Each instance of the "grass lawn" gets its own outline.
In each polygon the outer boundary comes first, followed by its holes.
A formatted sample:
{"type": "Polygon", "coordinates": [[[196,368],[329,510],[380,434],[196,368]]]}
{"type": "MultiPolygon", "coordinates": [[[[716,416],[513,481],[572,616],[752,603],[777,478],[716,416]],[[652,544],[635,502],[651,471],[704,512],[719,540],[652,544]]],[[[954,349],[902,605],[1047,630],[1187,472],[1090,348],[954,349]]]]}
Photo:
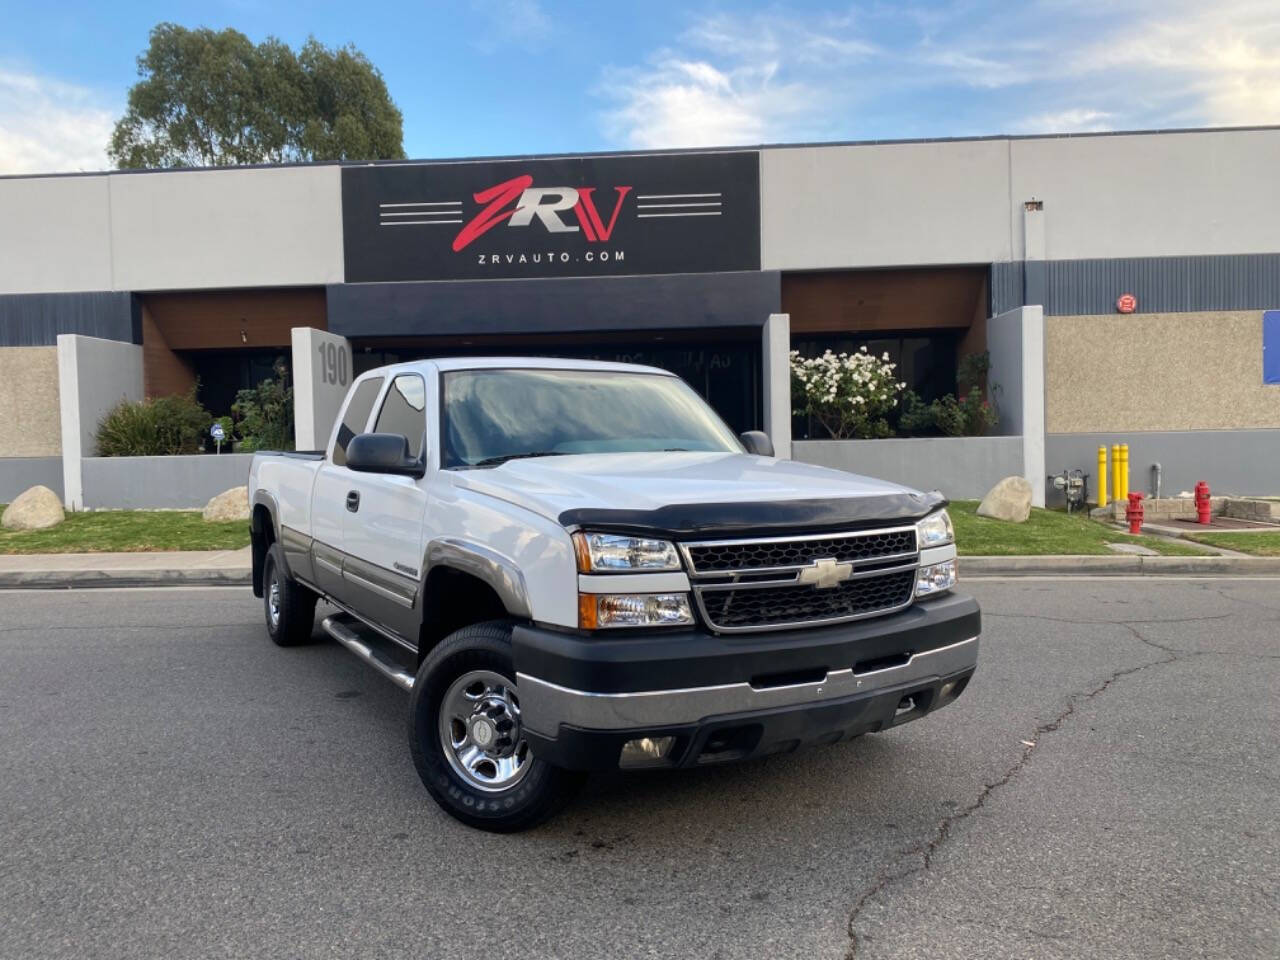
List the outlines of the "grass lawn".
{"type": "Polygon", "coordinates": [[[249,545],[248,521],[205,522],[199,511],[140,511],[118,510],[68,513],[64,522],[53,528],[36,531],[13,531],[0,529],[0,554],[198,550],[237,549],[249,545]]]}
{"type": "Polygon", "coordinates": [[[958,552],[961,556],[1060,555],[1117,555],[1105,545],[1109,542],[1137,543],[1167,555],[1187,556],[1208,555],[1208,551],[1189,543],[1172,542],[1150,537],[1132,537],[1081,515],[1033,508],[1027,523],[1016,524],[976,516],[977,501],[953,501],[949,508],[955,526],[958,552]]]}
{"type": "Polygon", "coordinates": [[[1192,539],[1203,543],[1257,556],[1280,556],[1280,532],[1240,533],[1206,533],[1193,535],[1192,539]]]}

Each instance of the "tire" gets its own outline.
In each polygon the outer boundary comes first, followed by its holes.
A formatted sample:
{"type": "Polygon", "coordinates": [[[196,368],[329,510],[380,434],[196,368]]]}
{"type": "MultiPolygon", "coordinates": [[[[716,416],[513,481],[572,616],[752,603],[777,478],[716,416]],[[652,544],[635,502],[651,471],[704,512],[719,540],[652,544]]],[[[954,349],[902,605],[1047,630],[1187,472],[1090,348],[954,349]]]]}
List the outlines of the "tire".
{"type": "Polygon", "coordinates": [[[565,771],[533,756],[519,734],[518,692],[515,688],[511,643],[512,624],[502,620],[467,626],[450,635],[430,652],[419,668],[410,701],[408,724],[411,753],[421,780],[437,803],[450,815],[469,826],[492,832],[509,833],[532,828],[554,815],[571,800],[585,778],[582,774],[565,771]],[[479,747],[479,743],[489,744],[489,753],[479,747]]]}
{"type": "Polygon", "coordinates": [[[314,620],[317,597],[315,593],[299,584],[287,575],[280,544],[273,543],[266,554],[263,571],[263,604],[268,635],[276,645],[284,647],[295,646],[311,642],[314,630],[314,620]]]}

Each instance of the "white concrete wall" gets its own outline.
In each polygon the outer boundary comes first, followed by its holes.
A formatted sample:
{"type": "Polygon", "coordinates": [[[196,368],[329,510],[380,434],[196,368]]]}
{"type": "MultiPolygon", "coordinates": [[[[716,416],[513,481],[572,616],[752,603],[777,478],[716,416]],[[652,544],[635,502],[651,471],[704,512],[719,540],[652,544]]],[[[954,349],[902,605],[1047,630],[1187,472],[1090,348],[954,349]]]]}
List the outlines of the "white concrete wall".
{"type": "Polygon", "coordinates": [[[172,456],[87,458],[83,460],[83,498],[85,507],[91,509],[202,509],[211,498],[233,487],[246,484],[253,454],[223,454],[219,455],[206,454],[172,456]]]}
{"type": "Polygon", "coordinates": [[[293,328],[291,332],[295,430],[295,450],[318,450],[326,447],[332,428],[354,375],[352,351],[348,339],[314,328],[293,328]]]}
{"type": "Polygon", "coordinates": [[[1045,260],[1280,252],[1280,129],[1249,131],[1206,131],[1175,134],[1009,140],[1012,208],[1009,223],[1017,241],[1012,258],[1022,259],[1021,203],[1032,198],[1044,200],[1045,260]]]}
{"type": "Polygon", "coordinates": [[[136,291],[338,283],[343,279],[340,167],[334,166],[200,171],[111,176],[110,180],[113,289],[136,291]]]}
{"type": "Polygon", "coordinates": [[[764,269],[816,269],[846,267],[980,263],[1011,259],[1008,141],[957,141],[949,142],[772,149],[761,152],[762,265],[764,269]]]}
{"type": "MultiPolygon", "coordinates": [[[[796,460],[899,483],[923,491],[938,489],[950,499],[980,499],[1003,477],[1023,474],[1022,437],[946,437],[942,438],[901,438],[878,440],[794,441],[793,454],[796,460]]],[[[1044,483],[1042,479],[1038,485],[1043,491],[1044,483]]]]}
{"type": "Polygon", "coordinates": [[[122,400],[138,401],[143,398],[142,346],[138,345],[77,335],[63,335],[57,341],[65,503],[71,509],[81,509],[84,505],[81,459],[96,455],[96,428],[102,417],[122,400]]]}
{"type": "Polygon", "coordinates": [[[1042,306],[1017,308],[987,320],[987,342],[991,363],[988,383],[999,385],[1000,434],[1022,438],[1021,474],[1027,479],[1033,492],[1033,506],[1045,506],[1045,325],[1042,306]]]}
{"type": "Polygon", "coordinates": [[[42,178],[0,178],[0,294],[101,291],[112,289],[109,199],[107,176],[66,176],[42,178]]]}
{"type": "Polygon", "coordinates": [[[765,324],[762,335],[764,428],[773,443],[775,456],[786,459],[791,458],[792,429],[790,354],[790,318],[788,314],[771,314],[765,324]]]}

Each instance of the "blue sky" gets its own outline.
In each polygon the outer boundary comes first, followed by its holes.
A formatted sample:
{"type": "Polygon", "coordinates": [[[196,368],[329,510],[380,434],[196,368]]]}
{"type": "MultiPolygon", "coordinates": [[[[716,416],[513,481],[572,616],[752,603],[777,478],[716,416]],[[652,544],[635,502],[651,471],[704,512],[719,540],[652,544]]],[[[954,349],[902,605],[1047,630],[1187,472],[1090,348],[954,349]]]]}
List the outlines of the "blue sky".
{"type": "Polygon", "coordinates": [[[256,0],[150,3],[137,1],[25,3],[0,2],[0,174],[106,168],[103,148],[136,75],[135,60],[153,23],[168,19],[187,26],[236,27],[257,41],[271,33],[296,46],[311,34],[330,46],[353,41],[381,69],[405,119],[405,148],[413,158],[743,144],[788,141],[900,138],[1280,123],[1280,8],[1276,0],[1135,0],[1129,3],[1081,0],[887,2],[759,4],[522,0],[281,4],[256,0]]]}

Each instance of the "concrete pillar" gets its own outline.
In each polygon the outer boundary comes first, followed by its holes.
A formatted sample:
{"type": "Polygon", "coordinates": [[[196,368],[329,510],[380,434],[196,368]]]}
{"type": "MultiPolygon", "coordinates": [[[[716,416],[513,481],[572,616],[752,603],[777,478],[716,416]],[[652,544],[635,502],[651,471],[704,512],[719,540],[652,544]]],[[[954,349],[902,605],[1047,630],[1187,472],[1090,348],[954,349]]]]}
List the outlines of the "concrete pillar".
{"type": "Polygon", "coordinates": [[[999,431],[1002,435],[1022,437],[1023,475],[1031,485],[1033,505],[1043,507],[1045,503],[1046,477],[1045,472],[1045,341],[1043,307],[1037,305],[1017,308],[989,319],[987,323],[988,349],[991,361],[988,383],[999,386],[998,404],[1000,413],[999,431]]]}
{"type": "Polygon", "coordinates": [[[336,417],[354,376],[352,350],[346,338],[313,328],[299,328],[291,330],[293,380],[295,415],[295,449],[300,450],[319,450],[326,446],[336,417]]]}
{"type": "Polygon", "coordinates": [[[770,437],[777,457],[791,459],[791,425],[792,421],[790,365],[790,329],[789,314],[771,314],[764,325],[762,338],[764,430],[770,437]]]}
{"type": "Polygon", "coordinates": [[[82,458],[96,456],[96,430],[105,414],[124,400],[136,402],[143,398],[143,353],[141,345],[78,335],[61,334],[57,338],[57,349],[65,506],[74,510],[83,509],[82,458]]]}

